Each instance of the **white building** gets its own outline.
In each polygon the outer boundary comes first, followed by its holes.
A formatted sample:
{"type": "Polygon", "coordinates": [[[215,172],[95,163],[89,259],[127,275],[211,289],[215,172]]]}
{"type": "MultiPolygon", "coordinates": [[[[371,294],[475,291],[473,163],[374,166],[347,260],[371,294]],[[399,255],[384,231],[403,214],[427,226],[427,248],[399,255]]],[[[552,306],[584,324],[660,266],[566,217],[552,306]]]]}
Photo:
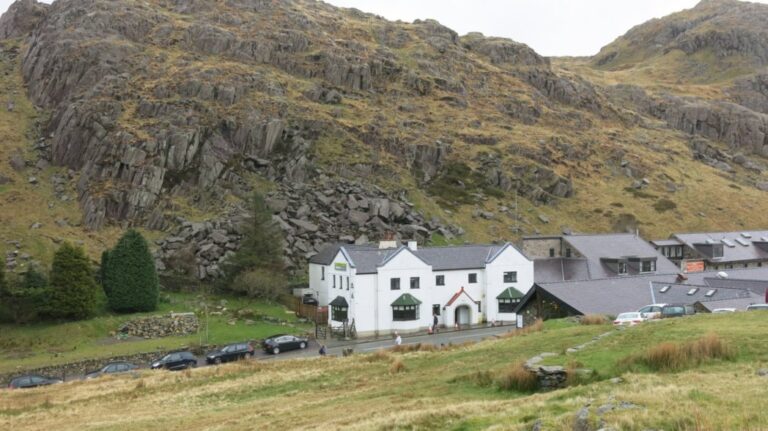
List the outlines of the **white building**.
{"type": "Polygon", "coordinates": [[[515,322],[516,316],[512,311],[522,297],[533,285],[533,263],[511,244],[497,245],[476,245],[418,248],[415,242],[409,242],[407,247],[391,241],[375,246],[338,245],[327,248],[309,261],[309,292],[318,299],[320,305],[329,307],[329,325],[338,326],[346,319],[348,323],[354,322],[359,335],[422,330],[433,324],[434,315],[438,315],[438,324],[442,326],[471,325],[487,322],[515,322]]]}

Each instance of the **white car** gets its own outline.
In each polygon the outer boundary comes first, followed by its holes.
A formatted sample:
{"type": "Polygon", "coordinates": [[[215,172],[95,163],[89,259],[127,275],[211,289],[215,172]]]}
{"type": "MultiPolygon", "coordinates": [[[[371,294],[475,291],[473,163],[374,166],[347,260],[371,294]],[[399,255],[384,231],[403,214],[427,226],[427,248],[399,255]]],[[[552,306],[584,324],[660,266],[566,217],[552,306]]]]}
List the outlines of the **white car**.
{"type": "Polygon", "coordinates": [[[656,319],[661,317],[661,309],[668,304],[662,303],[655,304],[651,304],[643,307],[637,311],[642,314],[645,319],[656,319]]]}
{"type": "Polygon", "coordinates": [[[717,308],[713,310],[712,311],[713,314],[717,314],[728,313],[736,312],[736,308],[732,308],[729,307],[725,308],[717,308]]]}
{"type": "Polygon", "coordinates": [[[768,303],[764,304],[754,304],[750,305],[747,307],[747,311],[762,310],[768,310],[768,303]]]}
{"type": "Polygon", "coordinates": [[[638,312],[628,312],[619,314],[613,322],[614,326],[633,326],[643,322],[647,320],[642,313],[638,312]]]}

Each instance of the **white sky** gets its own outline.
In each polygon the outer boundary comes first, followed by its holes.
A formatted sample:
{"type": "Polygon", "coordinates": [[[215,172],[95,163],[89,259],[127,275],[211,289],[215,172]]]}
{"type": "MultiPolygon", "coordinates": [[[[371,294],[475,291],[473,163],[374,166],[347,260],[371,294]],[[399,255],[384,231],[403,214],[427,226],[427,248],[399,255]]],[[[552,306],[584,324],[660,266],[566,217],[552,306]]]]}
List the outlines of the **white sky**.
{"type": "MultiPolygon", "coordinates": [[[[540,54],[550,56],[583,56],[596,54],[601,47],[609,43],[632,27],[655,17],[661,17],[677,11],[695,6],[698,0],[325,0],[331,4],[344,7],[354,7],[363,11],[377,14],[391,20],[401,20],[410,22],[416,19],[432,18],[462,34],[477,30],[488,36],[502,36],[528,44],[540,54]]],[[[0,11],[5,11],[13,0],[0,0],[0,11]]],[[[767,4],[768,0],[756,0],[767,4]]]]}

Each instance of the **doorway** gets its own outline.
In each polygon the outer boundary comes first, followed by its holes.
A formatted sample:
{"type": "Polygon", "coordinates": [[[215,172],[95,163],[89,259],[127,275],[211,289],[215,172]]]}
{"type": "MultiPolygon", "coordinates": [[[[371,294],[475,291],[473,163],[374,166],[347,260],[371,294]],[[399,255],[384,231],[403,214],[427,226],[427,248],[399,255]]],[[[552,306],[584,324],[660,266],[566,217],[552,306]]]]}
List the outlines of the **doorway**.
{"type": "Polygon", "coordinates": [[[468,326],[470,323],[471,311],[469,307],[465,305],[461,305],[455,309],[455,321],[458,325],[463,326],[468,326]]]}

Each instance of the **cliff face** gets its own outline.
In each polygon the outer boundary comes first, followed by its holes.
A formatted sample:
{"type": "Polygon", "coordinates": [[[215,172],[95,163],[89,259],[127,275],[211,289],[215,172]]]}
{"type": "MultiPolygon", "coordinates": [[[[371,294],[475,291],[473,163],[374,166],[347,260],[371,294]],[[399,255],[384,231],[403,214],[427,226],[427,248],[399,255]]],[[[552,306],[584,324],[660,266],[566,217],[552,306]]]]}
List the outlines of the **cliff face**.
{"type": "MultiPolygon", "coordinates": [[[[159,257],[169,261],[183,249],[196,256],[200,276],[216,275],[216,267],[237,244],[240,201],[255,189],[267,194],[287,239],[287,264],[298,265],[327,242],[374,240],[388,231],[424,240],[460,236],[475,240],[512,238],[523,233],[558,231],[564,226],[584,230],[641,227],[659,235],[665,219],[683,228],[685,216],[702,211],[693,197],[678,195],[681,214],[673,215],[649,206],[683,188],[697,192],[741,183],[745,200],[760,196],[762,156],[768,154],[764,75],[750,74],[766,63],[764,30],[757,26],[767,7],[733,2],[705,2],[687,14],[638,26],[587,63],[545,59],[524,44],[474,33],[462,36],[434,21],[390,22],[376,16],[306,0],[278,2],[253,0],[151,0],[147,1],[61,0],[48,7],[31,0],[19,0],[0,20],[0,38],[19,55],[5,60],[21,74],[27,97],[38,111],[39,129],[33,137],[37,160],[27,160],[26,168],[40,173],[39,162],[67,168],[76,190],[84,228],[97,232],[119,222],[168,232],[159,257]],[[627,77],[627,58],[640,64],[675,51],[691,57],[714,48],[717,59],[749,58],[750,71],[728,82],[727,90],[699,97],[680,87],[659,88],[627,77]],[[681,173],[704,162],[714,167],[703,182],[691,182],[681,173]]],[[[724,214],[704,223],[744,222],[724,214]]]]}

